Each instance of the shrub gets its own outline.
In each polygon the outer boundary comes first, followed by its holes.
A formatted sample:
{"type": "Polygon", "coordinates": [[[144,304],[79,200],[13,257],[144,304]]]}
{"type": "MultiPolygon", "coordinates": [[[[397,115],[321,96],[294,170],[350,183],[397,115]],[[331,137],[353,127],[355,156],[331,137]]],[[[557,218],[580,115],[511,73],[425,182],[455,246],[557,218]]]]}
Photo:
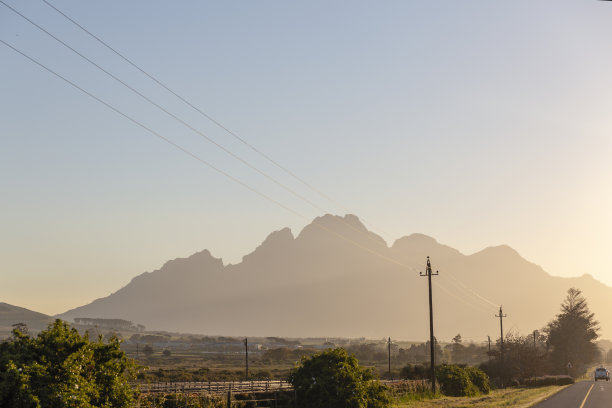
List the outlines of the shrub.
{"type": "Polygon", "coordinates": [[[464,368],[454,365],[443,365],[436,368],[436,377],[442,391],[445,395],[454,396],[474,396],[479,394],[478,389],[472,382],[468,373],[464,368]]]}
{"type": "Polygon", "coordinates": [[[310,357],[303,357],[298,366],[291,371],[289,381],[294,387],[299,406],[310,408],[384,408],[389,406],[390,401],[385,392],[386,388],[375,379],[371,370],[359,366],[357,359],[341,348],[325,350],[310,357]]]}
{"type": "Polygon", "coordinates": [[[471,382],[476,386],[481,393],[486,394],[490,392],[491,388],[489,379],[488,375],[481,370],[475,367],[468,367],[464,369],[467,371],[467,372],[471,382]]]}
{"type": "Polygon", "coordinates": [[[553,385],[565,385],[572,384],[576,381],[572,377],[565,375],[559,375],[557,376],[544,376],[532,378],[525,379],[525,385],[531,387],[539,387],[553,385]]]}
{"type": "Polygon", "coordinates": [[[422,364],[416,364],[412,365],[408,364],[400,370],[400,377],[404,379],[409,379],[414,380],[421,379],[425,379],[429,378],[429,367],[422,364]]]}
{"type": "Polygon", "coordinates": [[[519,380],[515,378],[513,378],[509,380],[508,386],[511,387],[519,387],[521,385],[519,380]]]}
{"type": "Polygon", "coordinates": [[[57,408],[72,407],[108,407],[125,408],[133,406],[133,392],[128,381],[135,375],[135,365],[120,348],[120,341],[113,336],[106,344],[100,335],[97,341],[90,341],[87,335],[81,336],[76,329],[72,328],[66,323],[58,319],[36,337],[30,337],[17,330],[13,331],[13,338],[0,344],[0,406],[5,407],[57,408]]]}

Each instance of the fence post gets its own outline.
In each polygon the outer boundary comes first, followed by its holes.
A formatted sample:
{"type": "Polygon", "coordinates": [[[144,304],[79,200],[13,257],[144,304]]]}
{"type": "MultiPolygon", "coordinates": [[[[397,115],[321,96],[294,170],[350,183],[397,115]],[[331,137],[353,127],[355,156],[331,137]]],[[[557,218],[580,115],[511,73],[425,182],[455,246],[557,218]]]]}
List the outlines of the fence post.
{"type": "Polygon", "coordinates": [[[228,390],[227,397],[227,408],[231,408],[231,390],[228,390]]]}

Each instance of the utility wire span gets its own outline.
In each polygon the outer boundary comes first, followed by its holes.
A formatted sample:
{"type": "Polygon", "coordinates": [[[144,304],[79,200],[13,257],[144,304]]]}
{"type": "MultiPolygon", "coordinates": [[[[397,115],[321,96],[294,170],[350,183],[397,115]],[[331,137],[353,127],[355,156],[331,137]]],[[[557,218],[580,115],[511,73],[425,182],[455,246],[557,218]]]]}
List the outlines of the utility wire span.
{"type": "MultiPolygon", "coordinates": [[[[201,136],[225,152],[300,199],[320,211],[327,211],[249,163],[221,145],[183,120],[149,98],[84,55],[6,3],[0,0],[0,3],[43,32],[136,94],[180,123],[201,136]]],[[[185,149],[169,139],[156,132],[75,84],[9,44],[3,41],[1,42],[43,68],[134,123],[192,157],[237,183],[299,217],[309,222],[309,218],[250,186],[185,149]]],[[[415,269],[391,257],[384,255],[316,222],[314,223],[321,228],[377,256],[397,265],[414,270],[415,269]]],[[[180,96],[119,53],[45,0],[42,1],[57,11],[129,63],[182,100],[180,96]]],[[[373,237],[365,231],[360,230],[341,218],[340,221],[352,229],[363,234],[369,239],[386,247],[386,245],[373,237]]],[[[490,304],[494,304],[455,278],[450,276],[471,292],[474,296],[490,304]]],[[[235,137],[239,137],[209,117],[202,111],[201,113],[235,137]]],[[[191,106],[187,100],[183,101],[191,106]]],[[[264,155],[268,160],[273,160],[264,155]]],[[[196,107],[192,107],[199,111],[196,107]]],[[[283,169],[290,173],[287,169],[283,169]]]]}
{"type": "MultiPolygon", "coordinates": [[[[299,199],[305,202],[317,210],[326,213],[326,210],[286,185],[250,163],[223,146],[198,129],[192,126],[184,120],[171,112],[107,70],[53,34],[11,6],[0,0],[0,3],[19,16],[86,61],[120,84],[172,118],[178,122],[203,138],[233,158],[239,161],[251,169],[299,199]]],[[[341,221],[358,233],[364,233],[359,230],[349,223],[343,220],[341,221]]],[[[378,240],[366,233],[363,234],[369,239],[382,245],[378,240]]]]}
{"type": "MultiPolygon", "coordinates": [[[[222,170],[205,160],[157,132],[98,97],[68,79],[5,41],[0,38],[0,43],[5,45],[53,75],[120,115],[148,132],[164,141],[197,161],[236,183],[293,214],[307,221],[311,220],[297,211],[285,205],[266,194],[259,191],[241,180],[222,170]]],[[[320,223],[315,221],[314,224],[320,228],[376,256],[403,267],[410,267],[390,257],[384,255],[379,252],[365,246],[333,230],[320,223]]]]}
{"type": "MultiPolygon", "coordinates": [[[[456,283],[450,282],[451,284],[469,294],[489,307],[497,308],[497,306],[492,302],[469,287],[464,283],[449,273],[448,276],[456,283]]],[[[489,314],[490,310],[487,309],[489,314]]]]}
{"type": "Polygon", "coordinates": [[[64,46],[125,87],[140,97],[194,132],[203,137],[208,141],[234,158],[291,193],[297,197],[305,201],[318,210],[324,212],[326,211],[306,198],[301,196],[290,188],[284,185],[229,150],[202,132],[190,125],[182,119],[169,111],[162,106],[146,96],[92,60],[33,21],[12,7],[6,4],[4,1],[0,0],[1,3],[15,13],[64,46]]]}
{"type": "MultiPolygon", "coordinates": [[[[488,315],[492,311],[487,307],[486,307],[481,303],[471,302],[459,296],[454,292],[443,284],[441,280],[433,281],[434,285],[456,299],[467,305],[488,315]]],[[[487,299],[458,279],[453,277],[451,273],[443,274],[453,279],[456,283],[447,280],[449,284],[476,299],[487,304],[487,306],[492,302],[483,300],[487,299]]],[[[418,270],[410,266],[406,265],[412,272],[418,272],[418,270]]]]}
{"type": "Polygon", "coordinates": [[[91,93],[50,68],[46,66],[0,38],[0,42],[13,50],[37,65],[98,102],[150,133],[176,148],[184,153],[215,171],[255,193],[260,196],[270,201],[295,215],[308,220],[308,217],[303,215],[265,194],[259,191],[237,178],[222,170],[191,152],[130,116],[121,111],[117,108],[91,93]]]}
{"type": "Polygon", "coordinates": [[[444,292],[448,295],[454,298],[464,304],[485,315],[490,316],[490,310],[486,310],[480,307],[475,304],[470,302],[463,298],[458,295],[451,290],[445,287],[438,281],[433,281],[433,285],[444,292]]]}
{"type": "MultiPolygon", "coordinates": [[[[48,6],[54,10],[91,37],[99,43],[167,91],[191,108],[197,112],[224,131],[256,153],[301,183],[309,189],[330,202],[338,206],[348,213],[352,213],[351,210],[302,178],[286,167],[281,164],[230,129],[172,89],[156,77],[148,72],[96,35],[48,1],[41,0],[48,6]]],[[[372,226],[372,224],[362,218],[363,222],[372,226]]],[[[379,231],[381,229],[375,228],[379,231]]]]}

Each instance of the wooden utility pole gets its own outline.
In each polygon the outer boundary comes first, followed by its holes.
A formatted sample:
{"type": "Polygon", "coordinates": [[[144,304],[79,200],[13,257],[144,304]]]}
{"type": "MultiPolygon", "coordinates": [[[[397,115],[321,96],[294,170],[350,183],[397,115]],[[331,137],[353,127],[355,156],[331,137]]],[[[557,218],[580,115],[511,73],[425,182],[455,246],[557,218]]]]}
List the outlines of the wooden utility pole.
{"type": "Polygon", "coordinates": [[[388,371],[389,379],[391,379],[391,339],[389,336],[388,341],[388,371]]]}
{"type": "Polygon", "coordinates": [[[430,347],[431,375],[432,391],[435,395],[436,390],[435,379],[435,348],[433,322],[433,314],[432,291],[432,284],[431,277],[439,274],[438,271],[432,274],[432,271],[429,257],[428,255],[427,260],[426,272],[424,273],[420,272],[420,276],[428,276],[429,300],[430,324],[430,347]]]}
{"type": "Polygon", "coordinates": [[[534,377],[538,376],[537,375],[538,367],[538,356],[537,349],[536,338],[538,331],[534,329],[533,334],[534,354],[534,377]]]}
{"type": "Polygon", "coordinates": [[[504,359],[504,353],[503,332],[503,318],[507,317],[507,315],[504,315],[502,310],[502,306],[500,306],[499,313],[499,315],[495,315],[495,317],[499,317],[500,321],[500,353],[501,369],[501,373],[500,377],[502,384],[502,388],[503,386],[503,381],[504,359]]]}
{"type": "Polygon", "coordinates": [[[491,341],[490,336],[486,336],[488,337],[488,358],[490,363],[491,360],[491,341]]]}
{"type": "Polygon", "coordinates": [[[245,362],[246,364],[245,377],[247,381],[249,379],[249,375],[248,370],[249,369],[248,364],[248,338],[245,338],[244,340],[245,352],[245,362]]]}

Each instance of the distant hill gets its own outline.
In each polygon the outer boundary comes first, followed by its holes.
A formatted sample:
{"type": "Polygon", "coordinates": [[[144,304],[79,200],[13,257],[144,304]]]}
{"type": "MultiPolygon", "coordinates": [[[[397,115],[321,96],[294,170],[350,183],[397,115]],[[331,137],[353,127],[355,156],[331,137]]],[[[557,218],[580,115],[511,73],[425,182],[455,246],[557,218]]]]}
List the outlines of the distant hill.
{"type": "Polygon", "coordinates": [[[53,321],[53,318],[47,315],[29,310],[21,307],[11,305],[6,303],[0,302],[0,337],[5,337],[10,334],[13,328],[12,325],[19,323],[25,323],[32,331],[37,332],[46,328],[49,323],[53,321]]]}
{"type": "Polygon", "coordinates": [[[158,270],[137,276],[127,285],[109,296],[64,313],[60,317],[120,318],[139,322],[151,329],[212,334],[270,336],[332,336],[381,338],[385,336],[421,340],[428,337],[427,281],[418,273],[425,270],[426,257],[430,255],[433,268],[441,273],[433,278],[435,330],[439,339],[448,340],[460,332],[465,341],[485,341],[487,334],[496,339],[499,332],[499,320],[494,317],[501,304],[508,315],[503,329],[527,333],[539,329],[555,316],[568,288],[581,288],[601,324],[604,337],[612,336],[611,288],[587,275],[574,278],[553,277],[536,265],[525,260],[513,249],[504,245],[487,248],[472,255],[465,255],[421,233],[399,238],[390,248],[383,239],[365,228],[355,215],[337,216],[327,215],[317,218],[296,236],[287,228],[272,233],[238,264],[224,266],[222,260],[214,257],[207,250],[168,262],[158,270]]]}

